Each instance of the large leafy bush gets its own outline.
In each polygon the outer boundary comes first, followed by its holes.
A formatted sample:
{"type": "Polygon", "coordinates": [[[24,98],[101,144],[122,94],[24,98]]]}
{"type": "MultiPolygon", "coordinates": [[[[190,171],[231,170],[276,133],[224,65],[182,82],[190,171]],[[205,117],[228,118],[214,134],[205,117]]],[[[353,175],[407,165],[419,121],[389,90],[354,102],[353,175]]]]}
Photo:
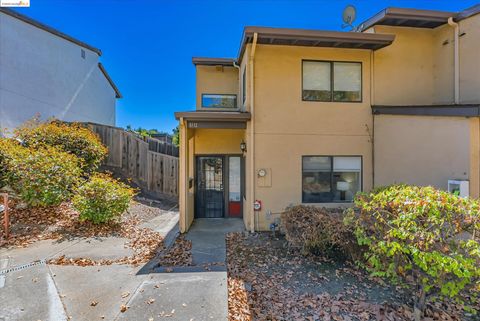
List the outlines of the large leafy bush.
{"type": "Polygon", "coordinates": [[[480,216],[480,208],[478,200],[462,198],[446,192],[437,190],[432,187],[422,187],[402,185],[396,185],[380,189],[367,194],[358,194],[354,202],[361,212],[350,211],[344,222],[354,227],[359,243],[367,247],[366,258],[366,267],[373,275],[388,278],[406,286],[411,286],[416,290],[415,319],[420,321],[427,301],[446,297],[458,299],[463,297],[475,300],[480,285],[480,245],[479,240],[480,216]]]}
{"type": "Polygon", "coordinates": [[[82,172],[79,166],[80,163],[77,157],[50,146],[43,146],[37,149],[22,146],[17,141],[10,139],[0,139],[0,168],[2,172],[4,183],[9,185],[18,196],[22,200],[30,206],[47,206],[56,205],[68,199],[71,195],[72,191],[78,183],[82,172]]]}
{"type": "Polygon", "coordinates": [[[311,206],[298,205],[287,208],[282,216],[282,228],[285,233],[286,238],[290,245],[301,250],[303,254],[323,255],[331,258],[340,259],[350,259],[354,260],[358,258],[361,252],[356,240],[353,229],[343,224],[343,210],[332,210],[311,206]]]}
{"type": "Polygon", "coordinates": [[[68,124],[56,121],[52,121],[43,123],[33,121],[14,131],[16,136],[20,139],[28,146],[35,148],[42,146],[53,146],[70,153],[82,159],[82,169],[88,174],[95,171],[107,155],[108,151],[106,147],[102,144],[98,136],[89,129],[78,124],[68,124]]]}
{"type": "Polygon", "coordinates": [[[80,221],[90,221],[96,224],[112,221],[118,218],[127,210],[135,192],[131,187],[105,174],[95,174],[84,184],[78,188],[77,192],[72,201],[74,207],[80,214],[80,221]]]}

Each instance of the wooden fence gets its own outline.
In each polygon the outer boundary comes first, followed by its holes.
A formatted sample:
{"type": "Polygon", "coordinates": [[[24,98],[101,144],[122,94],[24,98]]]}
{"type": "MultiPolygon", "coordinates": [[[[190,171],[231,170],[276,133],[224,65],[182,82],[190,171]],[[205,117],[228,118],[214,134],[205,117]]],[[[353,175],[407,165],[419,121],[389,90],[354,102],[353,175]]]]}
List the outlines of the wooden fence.
{"type": "MultiPolygon", "coordinates": [[[[161,149],[156,145],[154,145],[156,151],[150,150],[153,139],[146,141],[136,135],[121,128],[91,123],[86,123],[89,128],[99,135],[104,145],[108,146],[109,152],[105,165],[118,170],[124,175],[131,179],[135,183],[145,192],[153,196],[162,197],[166,196],[173,197],[178,197],[178,168],[179,162],[178,157],[157,152],[161,149]]],[[[173,147],[169,151],[175,151],[173,147]]],[[[166,146],[164,150],[167,151],[166,146]]]]}

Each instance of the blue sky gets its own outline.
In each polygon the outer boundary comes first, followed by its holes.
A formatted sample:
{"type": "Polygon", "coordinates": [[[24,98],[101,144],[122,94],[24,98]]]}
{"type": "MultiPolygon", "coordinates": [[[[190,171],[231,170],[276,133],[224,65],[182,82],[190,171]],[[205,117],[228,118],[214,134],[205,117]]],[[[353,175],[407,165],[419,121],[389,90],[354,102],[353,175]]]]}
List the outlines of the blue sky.
{"type": "Polygon", "coordinates": [[[124,96],[117,103],[117,126],[123,127],[130,124],[134,127],[153,128],[170,132],[177,124],[173,116],[174,111],[194,110],[195,104],[195,69],[191,62],[191,56],[236,57],[244,26],[262,26],[341,30],[341,14],[344,7],[350,3],[357,8],[357,24],[388,6],[458,11],[477,3],[473,0],[427,0],[421,1],[399,0],[370,1],[366,0],[320,0],[314,1],[290,0],[196,1],[128,0],[31,0],[31,7],[17,10],[31,17],[101,49],[103,53],[101,60],[124,96]]]}

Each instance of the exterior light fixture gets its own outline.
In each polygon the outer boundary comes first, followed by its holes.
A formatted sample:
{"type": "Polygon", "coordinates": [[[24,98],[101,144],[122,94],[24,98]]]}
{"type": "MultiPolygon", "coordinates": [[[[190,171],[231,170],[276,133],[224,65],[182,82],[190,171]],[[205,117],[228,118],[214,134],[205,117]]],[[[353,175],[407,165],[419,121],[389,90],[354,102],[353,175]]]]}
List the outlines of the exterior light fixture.
{"type": "Polygon", "coordinates": [[[242,140],[241,144],[240,142],[240,148],[243,153],[245,153],[247,149],[247,147],[245,141],[242,140]]]}

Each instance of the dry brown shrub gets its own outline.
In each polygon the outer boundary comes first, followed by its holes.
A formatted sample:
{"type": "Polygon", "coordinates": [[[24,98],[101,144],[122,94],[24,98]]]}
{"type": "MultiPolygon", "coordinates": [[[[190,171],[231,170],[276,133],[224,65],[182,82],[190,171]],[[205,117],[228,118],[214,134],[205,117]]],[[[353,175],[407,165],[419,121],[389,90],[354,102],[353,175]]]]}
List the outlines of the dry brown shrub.
{"type": "Polygon", "coordinates": [[[343,224],[343,209],[328,209],[311,206],[298,205],[287,208],[282,216],[282,228],[291,247],[299,249],[304,255],[309,254],[320,255],[335,259],[340,259],[357,260],[361,258],[362,249],[358,245],[352,228],[343,224]]]}

